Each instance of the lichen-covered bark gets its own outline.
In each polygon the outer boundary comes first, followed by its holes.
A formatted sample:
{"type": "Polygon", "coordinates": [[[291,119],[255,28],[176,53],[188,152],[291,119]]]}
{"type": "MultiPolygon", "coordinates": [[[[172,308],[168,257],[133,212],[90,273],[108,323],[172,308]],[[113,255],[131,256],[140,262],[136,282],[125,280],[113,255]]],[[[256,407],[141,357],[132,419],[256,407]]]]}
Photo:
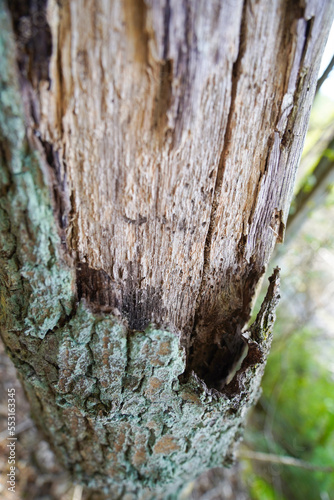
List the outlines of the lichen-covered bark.
{"type": "Polygon", "coordinates": [[[1,250],[1,336],[19,371],[35,417],[72,475],[114,497],[175,498],[185,482],[207,468],[228,463],[249,407],[255,402],[270,343],[274,311],[278,298],[278,271],[275,271],[258,318],[242,337],[241,330],[248,318],[253,294],[276,239],[282,239],[294,174],[303,139],[325,33],[320,35],[321,26],[329,27],[333,4],[327,1],[292,4],[286,1],[266,2],[195,2],[177,1],[41,2],[10,1],[15,39],[5,4],[1,2],[0,56],[1,250]]]}

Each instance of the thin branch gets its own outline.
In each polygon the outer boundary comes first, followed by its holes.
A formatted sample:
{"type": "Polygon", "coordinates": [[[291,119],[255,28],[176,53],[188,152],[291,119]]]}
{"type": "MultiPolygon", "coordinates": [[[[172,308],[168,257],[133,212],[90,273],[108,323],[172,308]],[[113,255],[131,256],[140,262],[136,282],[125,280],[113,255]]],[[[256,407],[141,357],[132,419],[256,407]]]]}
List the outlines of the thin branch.
{"type": "Polygon", "coordinates": [[[316,96],[319,91],[321,87],[329,75],[332,70],[334,66],[334,54],[330,62],[320,78],[318,79],[316,89],[316,96]]]}
{"type": "Polygon", "coordinates": [[[276,463],[284,465],[292,466],[314,471],[320,471],[328,473],[334,472],[334,466],[320,466],[306,462],[302,460],[287,456],[282,456],[273,454],[269,454],[261,452],[257,452],[248,450],[238,451],[238,458],[254,460],[264,462],[276,463]]]}
{"type": "Polygon", "coordinates": [[[328,187],[334,180],[334,163],[332,157],[332,151],[334,151],[334,140],[333,137],[324,151],[315,168],[312,173],[314,181],[313,187],[310,190],[307,185],[307,180],[304,182],[296,196],[294,202],[295,209],[294,213],[290,214],[287,221],[287,228],[285,236],[285,243],[288,243],[292,236],[294,237],[306,219],[312,207],[321,203],[328,187]]]}

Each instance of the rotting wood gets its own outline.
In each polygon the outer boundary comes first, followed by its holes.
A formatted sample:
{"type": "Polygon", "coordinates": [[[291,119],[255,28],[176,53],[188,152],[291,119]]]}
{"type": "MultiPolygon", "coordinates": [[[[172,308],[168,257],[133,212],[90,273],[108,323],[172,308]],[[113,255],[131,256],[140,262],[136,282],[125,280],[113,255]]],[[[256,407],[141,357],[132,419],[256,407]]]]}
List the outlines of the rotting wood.
{"type": "Polygon", "coordinates": [[[254,292],[276,241],[282,240],[294,177],[307,125],[322,50],[333,13],[333,2],[255,2],[119,1],[106,2],[39,2],[28,7],[26,2],[9,2],[15,29],[17,62],[5,8],[1,12],[2,57],[1,88],[4,99],[1,138],[3,181],[1,205],[3,238],[1,300],[6,305],[1,334],[21,374],[36,419],[54,444],[68,469],[91,485],[104,486],[117,497],[125,487],[138,498],[158,483],[154,470],[160,473],[160,484],[172,483],[171,496],[188,477],[228,459],[248,408],[256,398],[271,336],[269,332],[278,296],[276,271],[263,309],[247,342],[240,333],[249,317],[254,292]],[[15,83],[15,63],[19,65],[19,87],[15,83]],[[205,441],[206,457],[198,444],[200,437],[205,441]]]}

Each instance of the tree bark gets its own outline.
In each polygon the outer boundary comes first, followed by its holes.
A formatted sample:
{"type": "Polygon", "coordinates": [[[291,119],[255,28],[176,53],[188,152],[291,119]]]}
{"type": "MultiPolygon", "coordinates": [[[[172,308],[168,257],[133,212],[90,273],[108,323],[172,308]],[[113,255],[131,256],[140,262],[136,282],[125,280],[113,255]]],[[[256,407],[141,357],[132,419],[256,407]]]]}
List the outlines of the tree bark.
{"type": "Polygon", "coordinates": [[[185,482],[207,468],[228,463],[248,409],[255,401],[269,348],[278,294],[278,269],[274,273],[258,318],[243,336],[256,290],[276,242],[282,242],[295,175],[308,122],[322,52],[333,15],[333,2],[321,0],[290,2],[286,0],[265,1],[138,0],[16,1],[1,7],[1,121],[1,270],[2,338],[21,375],[35,418],[74,477],[117,498],[128,494],[132,498],[175,498],[185,482]]]}

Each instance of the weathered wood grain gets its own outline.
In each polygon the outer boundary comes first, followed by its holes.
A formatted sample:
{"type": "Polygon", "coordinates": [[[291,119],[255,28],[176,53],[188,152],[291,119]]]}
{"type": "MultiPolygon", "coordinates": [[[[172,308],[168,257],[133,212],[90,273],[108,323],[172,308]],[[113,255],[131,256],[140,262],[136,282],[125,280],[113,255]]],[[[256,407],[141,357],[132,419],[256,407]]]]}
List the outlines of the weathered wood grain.
{"type": "Polygon", "coordinates": [[[142,329],[151,322],[175,328],[188,348],[193,342],[203,352],[203,345],[217,341],[205,325],[218,322],[223,330],[234,330],[236,325],[243,326],[249,317],[252,295],[276,242],[282,242],[295,174],[307,125],[319,64],[319,58],[329,26],[330,2],[244,1],[126,1],[96,2],[83,1],[51,3],[48,11],[53,47],[48,83],[39,85],[40,118],[34,126],[45,144],[50,143],[57,156],[68,202],[65,210],[67,246],[78,268],[78,288],[94,310],[103,309],[127,318],[130,327],[142,329]]]}

